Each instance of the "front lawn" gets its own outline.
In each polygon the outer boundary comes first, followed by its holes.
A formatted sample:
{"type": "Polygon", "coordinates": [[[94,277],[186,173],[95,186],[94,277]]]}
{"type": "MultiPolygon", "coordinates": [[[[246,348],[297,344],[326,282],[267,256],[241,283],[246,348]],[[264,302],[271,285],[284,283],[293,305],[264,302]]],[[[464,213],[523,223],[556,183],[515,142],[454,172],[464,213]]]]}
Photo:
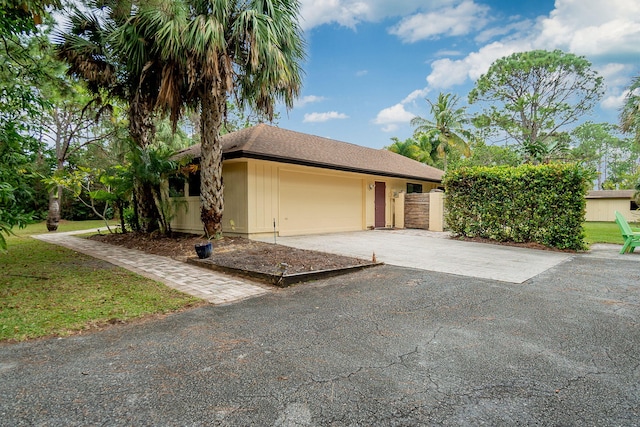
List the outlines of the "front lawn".
{"type": "MultiPolygon", "coordinates": [[[[44,223],[29,225],[26,229],[15,230],[17,235],[8,238],[8,253],[0,255],[0,341],[11,340],[20,340],[55,335],[68,335],[77,332],[154,314],[165,313],[200,304],[200,300],[167,287],[162,284],[127,271],[100,260],[28,237],[32,234],[47,232],[44,223]]],[[[70,231],[104,227],[104,223],[100,221],[85,222],[63,222],[58,231],[70,231]]]]}
{"type": "MultiPolygon", "coordinates": [[[[609,243],[622,245],[624,242],[619,227],[615,222],[585,222],[584,227],[586,236],[585,240],[588,244],[599,243],[609,243]]],[[[633,223],[632,227],[636,225],[633,223]]]]}

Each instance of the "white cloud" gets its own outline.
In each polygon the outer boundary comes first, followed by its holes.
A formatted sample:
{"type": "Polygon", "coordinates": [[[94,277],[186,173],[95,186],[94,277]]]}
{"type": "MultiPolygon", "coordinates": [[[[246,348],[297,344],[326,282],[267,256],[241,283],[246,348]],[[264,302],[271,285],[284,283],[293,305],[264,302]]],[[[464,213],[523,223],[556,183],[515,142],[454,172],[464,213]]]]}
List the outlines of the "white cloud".
{"type": "Polygon", "coordinates": [[[607,1],[597,0],[556,0],[554,9],[549,16],[540,21],[540,33],[536,41],[536,45],[546,48],[558,48],[578,54],[585,55],[638,54],[640,47],[640,3],[636,0],[611,0],[607,1]]]}
{"type": "Polygon", "coordinates": [[[464,54],[460,51],[451,49],[444,49],[435,53],[435,56],[460,56],[464,54]]]}
{"type": "Polygon", "coordinates": [[[411,43],[426,39],[432,39],[443,35],[452,36],[457,36],[464,35],[484,27],[488,21],[486,17],[490,7],[474,3],[472,0],[468,0],[456,6],[425,13],[418,13],[405,18],[397,25],[389,29],[390,33],[398,36],[405,42],[411,43]]]}
{"type": "MultiPolygon", "coordinates": [[[[324,24],[335,23],[345,27],[354,28],[360,23],[369,21],[376,22],[386,18],[404,16],[426,6],[424,0],[396,0],[392,1],[386,0],[301,0],[302,27],[307,30],[324,24]]],[[[431,0],[428,5],[433,8],[452,3],[455,0],[431,0]]]]}
{"type": "Polygon", "coordinates": [[[617,63],[610,63],[595,68],[598,73],[604,78],[608,86],[612,88],[619,87],[627,87],[630,83],[629,75],[632,74],[635,68],[633,65],[617,63]]]}
{"type": "MultiPolygon", "coordinates": [[[[476,38],[476,42],[511,32],[508,36],[484,46],[460,59],[440,58],[431,63],[432,71],[426,79],[431,87],[445,88],[464,83],[468,79],[475,80],[485,73],[495,60],[513,53],[537,49],[558,49],[589,57],[592,61],[600,55],[614,57],[629,58],[628,63],[637,63],[637,58],[640,53],[640,3],[636,0],[612,0],[605,2],[598,0],[556,0],[554,10],[547,16],[539,18],[535,24],[525,21],[515,22],[507,26],[507,30],[490,28],[476,38]]],[[[603,75],[611,94],[618,96],[632,71],[626,65],[623,70],[618,63],[602,65],[598,71],[603,75]]]]}
{"type": "Polygon", "coordinates": [[[627,88],[631,82],[629,75],[633,73],[635,67],[631,65],[618,63],[610,63],[596,69],[601,76],[603,76],[607,85],[607,92],[601,103],[601,108],[606,109],[617,110],[624,104],[625,98],[629,92],[627,88]]]}
{"type": "Polygon", "coordinates": [[[376,117],[373,122],[379,125],[387,125],[401,123],[406,123],[410,121],[415,117],[415,115],[405,110],[404,105],[399,103],[391,107],[386,108],[380,111],[376,117]]]}
{"type": "Polygon", "coordinates": [[[620,108],[624,103],[625,99],[629,92],[630,91],[624,91],[618,95],[614,95],[614,94],[607,96],[601,101],[601,105],[603,109],[611,109],[616,110],[620,108]]]}
{"type": "MultiPolygon", "coordinates": [[[[638,58],[640,54],[640,0],[555,0],[554,9],[547,15],[532,19],[513,17],[492,26],[489,25],[494,14],[490,15],[488,7],[476,3],[472,0],[451,0],[425,9],[417,6],[405,14],[405,18],[388,31],[406,42],[412,42],[423,39],[472,34],[476,32],[475,41],[481,45],[478,49],[464,56],[457,50],[457,46],[438,52],[435,59],[431,64],[432,71],[426,78],[428,86],[413,92],[398,104],[380,111],[374,121],[385,130],[409,121],[414,115],[406,110],[409,105],[433,89],[445,89],[476,80],[487,71],[495,60],[513,53],[539,49],[558,49],[587,57],[594,65],[594,69],[605,78],[607,92],[600,106],[608,109],[619,108],[624,98],[624,90],[637,70],[638,58]]],[[[367,1],[372,11],[380,9],[379,1],[367,1]]]]}
{"type": "Polygon", "coordinates": [[[430,92],[430,88],[426,88],[422,89],[419,89],[414,91],[408,95],[405,99],[401,101],[401,104],[406,104],[411,103],[420,98],[421,99],[425,97],[430,92]]]}
{"type": "Polygon", "coordinates": [[[308,104],[320,102],[324,101],[327,98],[320,96],[310,95],[299,98],[294,102],[294,107],[296,108],[300,108],[307,105],[308,104]]]}
{"type": "Polygon", "coordinates": [[[436,88],[445,88],[464,83],[468,76],[469,66],[466,59],[460,60],[453,60],[446,58],[434,61],[431,65],[432,71],[426,79],[430,86],[436,88]]]}
{"type": "Polygon", "coordinates": [[[399,128],[399,124],[409,123],[416,115],[406,110],[405,105],[414,103],[417,99],[426,97],[430,89],[426,88],[413,91],[399,103],[391,107],[381,110],[373,121],[373,123],[382,126],[381,130],[387,133],[394,132],[399,128]]]}
{"type": "Polygon", "coordinates": [[[519,41],[511,41],[506,43],[498,42],[494,42],[481,48],[479,51],[471,53],[467,57],[457,60],[453,60],[446,58],[436,60],[431,63],[432,71],[427,77],[427,81],[430,86],[437,88],[448,88],[458,84],[462,84],[469,78],[473,80],[477,79],[488,70],[491,65],[495,60],[513,53],[531,50],[532,46],[525,40],[519,41]]]}
{"type": "Polygon", "coordinates": [[[368,74],[368,70],[359,70],[361,71],[357,71],[356,74],[357,77],[362,77],[368,74]]]}
{"type": "Polygon", "coordinates": [[[310,113],[305,114],[304,117],[303,122],[308,123],[321,122],[325,122],[330,120],[339,119],[346,119],[350,117],[343,113],[340,113],[333,111],[329,112],[319,113],[318,112],[310,113]]]}
{"type": "Polygon", "coordinates": [[[492,39],[514,33],[522,34],[530,30],[534,24],[533,21],[527,20],[522,21],[514,22],[510,24],[489,28],[479,33],[475,38],[476,41],[480,43],[485,43],[492,39]]]}

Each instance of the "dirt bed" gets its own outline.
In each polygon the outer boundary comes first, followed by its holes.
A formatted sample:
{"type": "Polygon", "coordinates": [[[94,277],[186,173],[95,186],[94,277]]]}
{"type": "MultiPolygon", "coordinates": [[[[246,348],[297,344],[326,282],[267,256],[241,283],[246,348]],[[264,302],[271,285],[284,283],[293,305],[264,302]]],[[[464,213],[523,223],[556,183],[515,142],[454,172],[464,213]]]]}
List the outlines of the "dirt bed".
{"type": "MultiPolygon", "coordinates": [[[[371,261],[314,251],[303,250],[275,244],[253,241],[248,239],[232,237],[225,237],[219,240],[212,240],[213,248],[213,253],[209,260],[218,266],[267,274],[281,274],[281,264],[286,263],[287,274],[292,274],[345,268],[370,264],[371,261]]],[[[175,234],[171,237],[138,233],[128,233],[124,234],[105,234],[92,236],[91,239],[111,244],[139,250],[148,253],[182,259],[196,256],[194,248],[195,244],[206,242],[203,238],[197,236],[184,234],[175,234]]]]}

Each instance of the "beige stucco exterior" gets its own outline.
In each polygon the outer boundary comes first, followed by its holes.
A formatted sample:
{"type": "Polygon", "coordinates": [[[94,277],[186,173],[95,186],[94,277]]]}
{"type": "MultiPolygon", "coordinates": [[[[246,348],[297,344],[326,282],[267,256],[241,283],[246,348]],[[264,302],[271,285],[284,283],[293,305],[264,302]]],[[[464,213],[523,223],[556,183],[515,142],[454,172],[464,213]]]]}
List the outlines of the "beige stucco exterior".
{"type": "Polygon", "coordinates": [[[429,216],[429,230],[434,231],[442,232],[445,228],[445,216],[444,203],[445,193],[440,191],[430,193],[429,216]]]}
{"type": "MultiPolygon", "coordinates": [[[[280,236],[363,230],[375,226],[375,182],[385,182],[385,225],[390,228],[399,225],[395,221],[395,198],[401,192],[406,191],[407,183],[422,184],[424,193],[439,185],[432,182],[395,178],[254,159],[234,159],[223,162],[224,196],[225,209],[223,217],[223,232],[227,235],[250,237],[273,234],[275,220],[275,233],[280,236]]],[[[174,231],[202,234],[200,215],[199,197],[179,197],[175,201],[184,201],[185,208],[179,210],[171,224],[174,231]]],[[[188,187],[184,194],[189,194],[188,187]]]]}
{"type": "Polygon", "coordinates": [[[640,218],[640,213],[635,210],[631,210],[630,206],[631,198],[625,199],[618,198],[614,199],[604,198],[597,198],[589,199],[586,200],[586,221],[607,221],[611,222],[615,221],[614,211],[618,211],[629,221],[638,221],[640,218]]]}

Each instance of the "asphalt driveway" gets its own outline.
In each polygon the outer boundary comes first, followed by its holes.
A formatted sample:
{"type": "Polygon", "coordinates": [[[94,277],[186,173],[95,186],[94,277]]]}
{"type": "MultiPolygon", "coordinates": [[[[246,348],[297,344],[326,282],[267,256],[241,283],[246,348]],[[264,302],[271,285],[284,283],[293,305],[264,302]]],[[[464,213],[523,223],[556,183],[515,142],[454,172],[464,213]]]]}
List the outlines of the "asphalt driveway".
{"type": "MultiPolygon", "coordinates": [[[[571,255],[566,253],[478,243],[451,239],[448,233],[438,233],[415,229],[399,229],[397,230],[377,230],[302,236],[278,237],[277,243],[303,249],[308,249],[367,259],[371,259],[374,253],[377,260],[386,264],[447,273],[479,278],[483,278],[515,283],[521,283],[569,259],[571,255]]],[[[264,238],[263,241],[273,242],[272,238],[264,238]]]]}
{"type": "Polygon", "coordinates": [[[390,266],[384,266],[282,290],[227,306],[208,306],[154,320],[66,338],[0,345],[0,426],[36,425],[49,426],[67,425],[292,426],[536,425],[629,426],[640,425],[640,270],[635,255],[624,258],[580,255],[569,259],[521,284],[390,266]]]}

